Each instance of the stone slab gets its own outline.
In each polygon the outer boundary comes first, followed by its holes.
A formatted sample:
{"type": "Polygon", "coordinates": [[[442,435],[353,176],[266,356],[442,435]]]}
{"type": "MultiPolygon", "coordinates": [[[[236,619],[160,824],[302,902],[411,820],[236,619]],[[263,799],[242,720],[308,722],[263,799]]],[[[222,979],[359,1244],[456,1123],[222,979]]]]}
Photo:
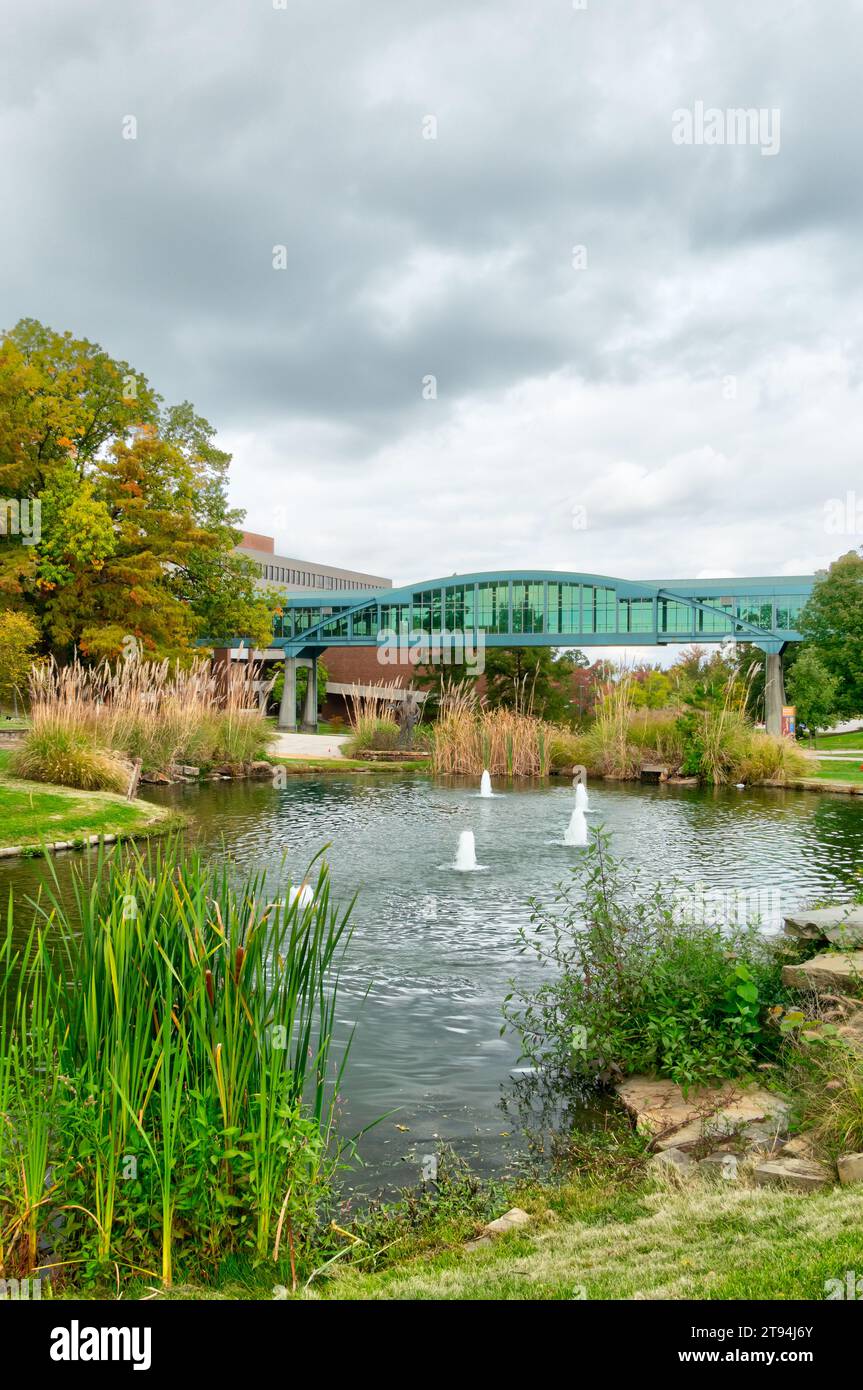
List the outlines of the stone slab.
{"type": "Polygon", "coordinates": [[[819,991],[845,990],[863,984],[863,951],[845,952],[823,952],[799,964],[786,964],[782,970],[782,981],[787,987],[819,991]]]}
{"type": "Polygon", "coordinates": [[[863,1152],[842,1155],[837,1162],[837,1167],[840,1183],[844,1185],[863,1182],[863,1152]]]}
{"type": "Polygon", "coordinates": [[[814,1191],[830,1186],[832,1182],[832,1174],[826,1166],[811,1159],[791,1157],[782,1154],[777,1157],[766,1160],[756,1167],[754,1175],[756,1186],[783,1186],[802,1191],[814,1191]]]}
{"type": "Polygon", "coordinates": [[[668,1080],[637,1076],[619,1083],[616,1090],[618,1097],[635,1120],[638,1131],[654,1137],[654,1147],[659,1151],[669,1148],[690,1149],[707,1136],[724,1137],[753,1122],[772,1120],[777,1131],[785,1132],[788,1104],[778,1096],[754,1084],[736,1086],[731,1083],[713,1087],[689,1088],[685,1098],[679,1085],[668,1080]]]}

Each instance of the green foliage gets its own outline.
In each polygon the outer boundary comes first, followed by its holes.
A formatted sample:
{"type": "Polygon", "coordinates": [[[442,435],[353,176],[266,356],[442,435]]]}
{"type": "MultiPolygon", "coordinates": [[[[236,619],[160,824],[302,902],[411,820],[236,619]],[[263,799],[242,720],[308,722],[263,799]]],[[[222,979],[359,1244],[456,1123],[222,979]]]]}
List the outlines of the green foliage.
{"type": "Polygon", "coordinates": [[[36,626],[25,613],[8,610],[0,613],[0,706],[25,699],[29,672],[33,661],[39,636],[36,626]]]}
{"type": "Polygon", "coordinates": [[[51,652],[68,657],[74,647],[96,659],[120,655],[129,636],[137,639],[147,656],[189,655],[196,638],[220,643],[238,635],[264,646],[271,633],[272,604],[256,592],[252,562],[234,553],[242,514],[227,505],[227,471],[230,457],[213,444],[213,428],[186,403],[165,410],[144,377],[94,344],[57,333],[30,319],[0,337],[0,493],[40,500],[42,534],[36,545],[24,545],[18,537],[0,549],[0,593],[31,615],[51,652]]]}
{"type": "Polygon", "coordinates": [[[799,630],[815,650],[823,665],[836,682],[836,715],[843,718],[852,718],[863,714],[863,662],[860,655],[863,650],[863,557],[855,551],[850,551],[833,562],[826,574],[818,577],[813,591],[798,620],[799,630]]]}
{"type": "Polygon", "coordinates": [[[813,733],[828,726],[834,721],[839,701],[839,682],[827,669],[815,649],[805,645],[797,656],[787,680],[788,699],[796,706],[798,724],[803,723],[813,733]]]}
{"type": "Polygon", "coordinates": [[[570,722],[573,716],[573,673],[584,664],[581,653],[556,655],[549,647],[489,648],[485,651],[486,700],[491,709],[502,706],[530,712],[542,719],[557,722],[570,722]]]}
{"type": "Polygon", "coordinates": [[[183,1277],[214,1278],[222,1261],[237,1253],[294,1270],[307,1259],[336,1159],[330,1144],[334,1100],[343,1067],[332,1051],[337,975],[349,935],[348,916],[330,906],[328,870],[322,866],[307,907],[258,875],[236,886],[227,868],[215,869],[171,846],[162,854],[100,857],[94,875],[75,874],[73,907],[64,908],[55,885],[22,948],[12,932],[12,907],[0,952],[0,1112],[6,1122],[0,1126],[0,1269],[28,1275],[49,1254],[60,1280],[71,1271],[86,1283],[143,1273],[170,1285],[177,1270],[183,1277]]]}
{"type": "Polygon", "coordinates": [[[768,1017],[768,1007],[781,997],[780,966],[754,925],[725,927],[682,920],[674,885],[646,889],[609,854],[606,837],[600,831],[573,883],[560,885],[552,909],[534,900],[530,927],[522,932],[522,949],[531,950],[550,976],[534,989],[515,988],[505,1002],[505,1018],[520,1034],[525,1059],[561,1083],[605,1081],[636,1072],[656,1073],[687,1085],[746,1075],[776,1052],[781,1036],[768,1017]]]}

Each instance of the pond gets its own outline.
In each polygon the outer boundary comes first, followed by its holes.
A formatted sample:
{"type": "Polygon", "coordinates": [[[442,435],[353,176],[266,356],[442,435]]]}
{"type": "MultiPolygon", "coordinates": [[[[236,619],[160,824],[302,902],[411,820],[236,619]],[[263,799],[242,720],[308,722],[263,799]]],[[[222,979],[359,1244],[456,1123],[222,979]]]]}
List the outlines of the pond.
{"type": "MultiPolygon", "coordinates": [[[[227,853],[239,869],[269,867],[276,874],[282,859],[298,881],[312,856],[327,843],[335,898],[343,902],[359,891],[339,1010],[344,1037],[357,1024],[344,1087],[343,1129],[350,1134],[386,1115],[361,1142],[366,1168],[351,1185],[388,1189],[417,1180],[424,1155],[434,1151],[438,1138],[450,1141],[484,1172],[497,1171],[513,1157],[510,1124],[498,1104],[518,1062],[517,1040],[500,1036],[502,1000],[513,976],[522,981],[536,975],[536,965],[518,951],[517,928],[528,921],[530,895],[547,899],[585,851],[561,843],[574,801],[569,783],[498,784],[499,797],[481,799],[473,782],[375,773],[290,777],[281,791],[267,783],[225,782],[148,790],[148,796],[192,813],[191,838],[214,857],[227,853]],[[480,872],[462,873],[452,870],[460,831],[473,829],[480,872]]],[[[764,903],[765,929],[776,930],[781,913],[823,897],[847,898],[858,885],[863,855],[863,805],[853,798],[788,791],[655,787],[599,782],[591,785],[589,824],[611,832],[613,852],[641,867],[649,881],[675,878],[713,890],[738,889],[764,903]]],[[[10,861],[0,866],[0,888],[34,893],[46,869],[37,861],[10,861]]],[[[55,860],[62,886],[81,856],[68,854],[55,860]]]]}

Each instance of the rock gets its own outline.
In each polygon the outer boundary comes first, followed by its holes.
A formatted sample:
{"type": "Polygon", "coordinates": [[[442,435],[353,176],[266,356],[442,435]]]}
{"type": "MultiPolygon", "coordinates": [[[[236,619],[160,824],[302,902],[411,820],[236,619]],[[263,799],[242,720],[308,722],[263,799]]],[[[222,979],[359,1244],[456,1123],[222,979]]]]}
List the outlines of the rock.
{"type": "Polygon", "coordinates": [[[753,1122],[744,1126],[739,1136],[748,1153],[770,1153],[782,1147],[783,1142],[781,1136],[785,1126],[771,1126],[753,1122]]]}
{"type": "Polygon", "coordinates": [[[838,1175],[841,1184],[846,1185],[854,1183],[863,1182],[863,1153],[855,1153],[842,1155],[837,1162],[838,1175]]]}
{"type": "Polygon", "coordinates": [[[172,781],[171,777],[163,771],[149,771],[147,772],[142,772],[139,781],[146,784],[163,785],[170,785],[172,781]]]}
{"type": "Polygon", "coordinates": [[[863,951],[842,952],[824,952],[798,964],[786,964],[782,970],[782,983],[791,988],[825,991],[844,989],[863,981],[863,951]]]}
{"type": "Polygon", "coordinates": [[[487,1223],[483,1230],[484,1234],[490,1236],[502,1235],[530,1223],[531,1219],[528,1213],[519,1208],[512,1208],[494,1221],[487,1223]]]}
{"type": "Polygon", "coordinates": [[[786,1186],[801,1191],[810,1191],[822,1189],[832,1184],[832,1174],[826,1166],[816,1161],[806,1158],[788,1157],[784,1152],[778,1156],[764,1161],[757,1166],[754,1174],[756,1185],[763,1186],[786,1186]]]}
{"type": "Polygon", "coordinates": [[[685,1099],[679,1085],[667,1080],[638,1076],[627,1079],[616,1087],[617,1096],[634,1117],[639,1132],[654,1136],[654,1148],[659,1151],[675,1147],[688,1151],[707,1136],[718,1138],[731,1136],[748,1123],[770,1120],[775,1131],[786,1132],[788,1105],[779,1096],[753,1084],[691,1088],[685,1099]]]}
{"type": "Polygon", "coordinates": [[[815,940],[826,939],[837,945],[852,947],[863,946],[863,906],[846,904],[830,908],[800,911],[785,918],[785,932],[791,935],[815,940]]]}
{"type": "Polygon", "coordinates": [[[255,780],[270,780],[273,773],[273,765],[266,761],[258,760],[252,762],[249,766],[249,776],[255,780]]]}
{"type": "Polygon", "coordinates": [[[698,1163],[698,1168],[704,1171],[716,1174],[729,1181],[736,1181],[738,1177],[739,1160],[735,1154],[720,1150],[709,1155],[698,1163]]]}
{"type": "Polygon", "coordinates": [[[647,1167],[659,1171],[675,1171],[682,1175],[688,1175],[696,1171],[696,1164],[690,1155],[680,1148],[672,1147],[652,1155],[648,1162],[647,1167]]]}
{"type": "Polygon", "coordinates": [[[817,1151],[815,1144],[807,1134],[799,1134],[788,1140],[782,1147],[782,1157],[794,1157],[810,1159],[815,1159],[817,1151]]]}
{"type": "Polygon", "coordinates": [[[200,768],[190,765],[181,765],[180,770],[185,777],[192,778],[197,778],[200,774],[200,768]]]}
{"type": "Polygon", "coordinates": [[[484,1246],[489,1246],[493,1243],[491,1236],[483,1235],[476,1239],[466,1242],[464,1248],[468,1252],[472,1252],[484,1246]]]}

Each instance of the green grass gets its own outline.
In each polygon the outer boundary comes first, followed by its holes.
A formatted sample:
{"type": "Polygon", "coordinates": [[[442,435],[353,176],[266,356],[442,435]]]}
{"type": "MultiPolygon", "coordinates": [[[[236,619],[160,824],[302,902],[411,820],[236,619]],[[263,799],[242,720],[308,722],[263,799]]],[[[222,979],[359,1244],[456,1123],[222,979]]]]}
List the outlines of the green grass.
{"type": "MultiPolygon", "coordinates": [[[[822,749],[826,750],[846,748],[857,749],[863,749],[863,729],[858,732],[823,735],[818,735],[815,746],[815,751],[822,749]]],[[[801,743],[801,747],[808,747],[806,740],[801,743]]]]}
{"type": "Polygon", "coordinates": [[[11,753],[0,750],[0,847],[38,845],[42,842],[68,841],[101,834],[133,833],[166,827],[176,819],[160,807],[140,802],[130,803],[123,797],[108,793],[78,791],[12,778],[6,773],[11,753]]]}
{"type": "MultiPolygon", "coordinates": [[[[506,1202],[522,1206],[534,1218],[531,1226],[470,1253],[464,1246],[464,1232],[441,1233],[437,1245],[417,1250],[409,1241],[404,1257],[391,1249],[385,1269],[365,1273],[359,1264],[336,1263],[313,1279],[300,1296],[329,1300],[446,1300],[545,1301],[654,1299],[669,1300],[824,1300],[826,1280],[843,1278],[847,1269],[860,1269],[863,1186],[803,1194],[725,1184],[721,1180],[697,1177],[685,1187],[656,1187],[646,1179],[634,1191],[610,1176],[601,1181],[578,1177],[558,1187],[514,1189],[506,1202]]],[[[227,1261],[213,1287],[185,1283],[160,1296],[180,1300],[268,1300],[274,1297],[273,1268],[255,1268],[251,1261],[227,1261]]]]}
{"type": "Polygon", "coordinates": [[[857,783],[863,783],[863,767],[861,767],[861,760],[850,761],[828,760],[817,763],[817,778],[857,783]]]}

